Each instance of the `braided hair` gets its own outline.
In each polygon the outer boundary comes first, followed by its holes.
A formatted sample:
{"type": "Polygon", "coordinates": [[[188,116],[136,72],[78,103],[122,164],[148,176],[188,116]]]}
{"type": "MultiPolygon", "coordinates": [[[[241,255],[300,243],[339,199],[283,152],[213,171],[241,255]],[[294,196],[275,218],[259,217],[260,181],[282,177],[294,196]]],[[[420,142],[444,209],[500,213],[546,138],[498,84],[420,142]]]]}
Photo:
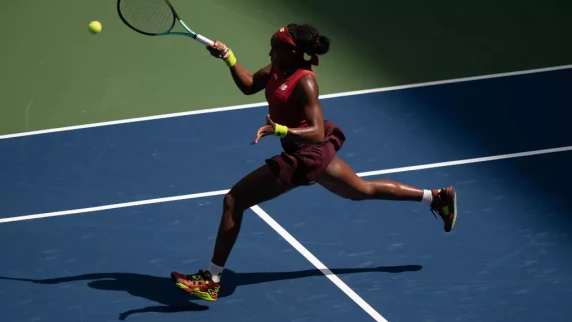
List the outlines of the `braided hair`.
{"type": "Polygon", "coordinates": [[[310,25],[306,24],[287,24],[288,31],[299,49],[305,53],[311,56],[318,55],[322,55],[326,54],[329,50],[330,44],[330,40],[326,35],[321,35],[317,29],[310,25]]]}

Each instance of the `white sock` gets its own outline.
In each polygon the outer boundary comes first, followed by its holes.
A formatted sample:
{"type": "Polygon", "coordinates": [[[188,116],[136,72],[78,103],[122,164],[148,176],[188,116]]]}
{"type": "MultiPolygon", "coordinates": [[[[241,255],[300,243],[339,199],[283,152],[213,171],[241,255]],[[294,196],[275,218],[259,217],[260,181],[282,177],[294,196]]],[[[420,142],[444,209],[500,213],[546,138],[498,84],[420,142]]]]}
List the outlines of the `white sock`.
{"type": "Polygon", "coordinates": [[[221,276],[224,269],[224,267],[218,266],[211,262],[208,266],[207,270],[211,273],[213,282],[218,283],[220,282],[221,276]]]}
{"type": "Polygon", "coordinates": [[[433,196],[431,190],[424,190],[422,201],[423,202],[430,204],[431,204],[433,200],[433,196]]]}

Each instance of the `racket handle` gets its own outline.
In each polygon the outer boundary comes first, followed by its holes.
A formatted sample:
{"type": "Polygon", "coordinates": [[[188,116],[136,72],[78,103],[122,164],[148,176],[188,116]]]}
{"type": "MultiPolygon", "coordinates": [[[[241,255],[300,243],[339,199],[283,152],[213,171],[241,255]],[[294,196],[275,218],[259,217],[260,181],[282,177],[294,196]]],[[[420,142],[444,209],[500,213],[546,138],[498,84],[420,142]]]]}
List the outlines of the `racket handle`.
{"type": "Polygon", "coordinates": [[[197,41],[203,44],[204,45],[212,45],[214,42],[207,38],[199,34],[196,34],[195,39],[197,41]]]}

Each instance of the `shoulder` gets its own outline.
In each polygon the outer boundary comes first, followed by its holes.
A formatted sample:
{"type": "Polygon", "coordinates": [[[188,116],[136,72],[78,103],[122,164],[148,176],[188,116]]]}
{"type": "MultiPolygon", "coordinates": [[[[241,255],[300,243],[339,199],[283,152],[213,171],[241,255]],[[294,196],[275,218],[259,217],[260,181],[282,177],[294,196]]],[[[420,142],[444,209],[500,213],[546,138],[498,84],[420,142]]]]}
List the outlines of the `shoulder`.
{"type": "Polygon", "coordinates": [[[273,68],[272,64],[270,64],[263,67],[259,70],[255,73],[261,76],[268,76],[273,72],[273,68]]]}
{"type": "Polygon", "coordinates": [[[319,88],[317,80],[314,73],[308,73],[301,77],[296,86],[296,90],[302,98],[310,99],[318,96],[319,88]]]}

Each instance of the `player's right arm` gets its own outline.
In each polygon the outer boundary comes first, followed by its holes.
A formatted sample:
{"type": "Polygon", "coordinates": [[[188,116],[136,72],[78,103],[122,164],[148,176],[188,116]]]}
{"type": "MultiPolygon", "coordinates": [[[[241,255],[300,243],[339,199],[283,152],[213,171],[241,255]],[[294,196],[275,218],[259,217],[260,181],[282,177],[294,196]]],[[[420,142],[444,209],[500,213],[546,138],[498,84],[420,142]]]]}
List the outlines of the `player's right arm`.
{"type": "Polygon", "coordinates": [[[250,73],[246,68],[242,66],[238,63],[230,68],[231,74],[235,83],[240,90],[246,95],[251,95],[257,93],[265,88],[267,82],[270,76],[271,70],[271,64],[264,67],[254,73],[250,73]]]}
{"type": "MultiPolygon", "coordinates": [[[[272,65],[270,64],[253,73],[249,71],[243,66],[236,62],[233,66],[229,68],[234,81],[238,88],[246,95],[250,95],[255,94],[264,89],[270,76],[272,65]]],[[[217,39],[212,46],[207,46],[207,48],[212,55],[218,58],[225,60],[229,57],[230,53],[223,54],[227,47],[217,39]]]]}

